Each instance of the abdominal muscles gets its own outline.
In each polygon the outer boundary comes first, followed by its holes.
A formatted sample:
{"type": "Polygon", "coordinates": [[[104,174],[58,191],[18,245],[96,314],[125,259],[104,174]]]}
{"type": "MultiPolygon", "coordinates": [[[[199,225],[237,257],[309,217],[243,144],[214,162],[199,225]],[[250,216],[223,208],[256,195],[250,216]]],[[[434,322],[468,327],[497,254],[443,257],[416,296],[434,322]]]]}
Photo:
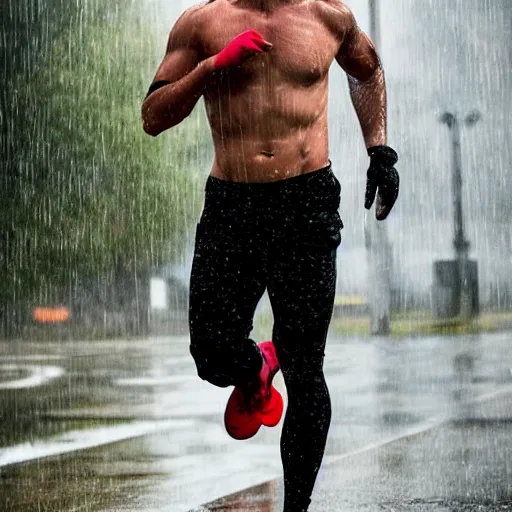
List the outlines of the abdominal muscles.
{"type": "Polygon", "coordinates": [[[215,159],[211,175],[227,180],[253,182],[276,181],[315,170],[326,165],[328,158],[327,105],[327,78],[306,87],[287,84],[256,83],[249,85],[233,87],[229,80],[220,80],[210,88],[205,95],[208,118],[210,123],[215,150],[215,159]]]}

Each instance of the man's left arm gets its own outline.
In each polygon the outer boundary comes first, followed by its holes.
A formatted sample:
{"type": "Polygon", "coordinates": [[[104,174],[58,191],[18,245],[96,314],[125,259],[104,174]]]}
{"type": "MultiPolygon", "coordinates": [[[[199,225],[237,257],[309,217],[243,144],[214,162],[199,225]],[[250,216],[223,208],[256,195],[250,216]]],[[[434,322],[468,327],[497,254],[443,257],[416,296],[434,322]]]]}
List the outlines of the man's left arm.
{"type": "Polygon", "coordinates": [[[347,74],[350,93],[353,105],[360,123],[365,143],[367,148],[385,145],[387,140],[386,89],[383,69],[373,44],[369,38],[356,24],[354,19],[351,15],[349,22],[345,30],[344,39],[336,58],[337,62],[347,74]]]}
{"type": "Polygon", "coordinates": [[[376,217],[379,220],[384,220],[392,208],[398,195],[399,183],[399,176],[394,166],[398,159],[396,152],[387,145],[387,116],[386,89],[383,69],[373,43],[367,35],[359,29],[353,15],[349,12],[345,18],[346,22],[343,32],[343,41],[335,59],[347,74],[351,99],[359,121],[370,160],[370,165],[367,175],[367,184],[365,202],[365,208],[370,209],[377,193],[376,217]]]}

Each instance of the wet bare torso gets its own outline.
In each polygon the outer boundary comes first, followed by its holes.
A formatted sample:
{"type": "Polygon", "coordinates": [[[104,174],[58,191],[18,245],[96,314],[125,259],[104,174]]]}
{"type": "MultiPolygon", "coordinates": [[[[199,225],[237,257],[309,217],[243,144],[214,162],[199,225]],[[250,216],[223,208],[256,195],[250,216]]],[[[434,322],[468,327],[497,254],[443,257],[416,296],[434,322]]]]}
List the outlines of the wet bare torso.
{"type": "Polygon", "coordinates": [[[250,8],[235,0],[216,0],[202,8],[201,30],[202,60],[220,52],[235,36],[248,29],[255,29],[274,46],[269,52],[257,55],[238,68],[227,70],[215,75],[204,93],[207,113],[211,127],[215,151],[215,158],[211,174],[216,177],[232,181],[255,182],[276,181],[315,170],[327,165],[329,157],[327,120],[328,88],[328,70],[340,47],[340,37],[329,24],[329,6],[322,0],[307,0],[280,6],[268,12],[250,8]]]}

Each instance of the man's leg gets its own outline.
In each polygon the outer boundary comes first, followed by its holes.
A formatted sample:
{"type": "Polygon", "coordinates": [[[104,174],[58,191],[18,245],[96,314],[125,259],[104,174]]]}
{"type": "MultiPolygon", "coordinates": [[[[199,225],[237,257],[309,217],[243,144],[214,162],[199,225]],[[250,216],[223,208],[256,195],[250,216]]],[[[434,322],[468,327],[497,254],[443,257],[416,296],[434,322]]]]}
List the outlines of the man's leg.
{"type": "Polygon", "coordinates": [[[202,220],[197,228],[195,250],[190,282],[189,319],[191,342],[190,351],[196,363],[199,376],[217,386],[243,385],[257,377],[262,365],[262,356],[256,344],[248,338],[252,329],[254,311],[266,287],[266,259],[257,239],[246,233],[240,238],[230,229],[211,217],[202,220]]]}
{"type": "Polygon", "coordinates": [[[332,313],[336,275],[334,251],[308,258],[289,253],[287,262],[282,262],[269,290],[275,320],[273,338],[288,394],[288,405],[281,440],[281,455],[283,464],[285,488],[285,512],[300,512],[306,510],[322,460],[331,418],[331,403],[323,372],[323,364],[326,334],[332,313]]]}
{"type": "Polygon", "coordinates": [[[297,204],[292,226],[281,239],[284,243],[279,243],[279,235],[269,259],[269,280],[268,289],[274,315],[274,326],[273,339],[288,393],[288,406],[281,439],[281,453],[284,472],[285,494],[284,512],[302,512],[307,510],[324,451],[331,418],[331,403],[323,372],[324,351],[327,333],[332,314],[336,281],[336,249],[340,242],[340,231],[342,223],[337,210],[339,205],[339,184],[332,174],[323,172],[308,181],[301,194],[297,194],[297,204]]]}

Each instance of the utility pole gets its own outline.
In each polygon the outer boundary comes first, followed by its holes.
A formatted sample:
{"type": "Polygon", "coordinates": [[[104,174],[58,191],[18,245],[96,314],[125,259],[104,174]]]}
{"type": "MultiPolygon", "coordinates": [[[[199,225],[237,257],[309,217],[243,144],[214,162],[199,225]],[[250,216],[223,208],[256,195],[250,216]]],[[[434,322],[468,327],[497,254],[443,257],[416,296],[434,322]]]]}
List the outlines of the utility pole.
{"type": "MultiPolygon", "coordinates": [[[[392,253],[387,230],[387,226],[384,222],[376,221],[373,209],[367,214],[367,221],[365,227],[365,244],[367,252],[368,272],[368,296],[370,312],[370,331],[372,335],[388,335],[390,331],[391,285],[391,279],[392,253]]],[[[380,27],[379,0],[369,0],[370,28],[370,35],[378,52],[380,48],[380,27]]]]}
{"type": "MultiPolygon", "coordinates": [[[[447,125],[451,133],[452,151],[452,183],[454,226],[454,236],[453,243],[458,271],[459,282],[456,290],[459,307],[459,316],[465,319],[469,318],[473,315],[472,306],[472,291],[470,286],[469,273],[469,260],[468,256],[470,244],[465,236],[462,206],[462,165],[460,135],[460,122],[456,115],[450,112],[445,112],[440,119],[442,123],[447,125]]],[[[468,126],[472,126],[480,120],[481,116],[479,112],[475,110],[466,116],[464,123],[468,126]]]]}
{"type": "Polygon", "coordinates": [[[369,0],[370,22],[370,35],[377,49],[381,48],[380,47],[380,19],[379,4],[379,0],[369,0]]]}

